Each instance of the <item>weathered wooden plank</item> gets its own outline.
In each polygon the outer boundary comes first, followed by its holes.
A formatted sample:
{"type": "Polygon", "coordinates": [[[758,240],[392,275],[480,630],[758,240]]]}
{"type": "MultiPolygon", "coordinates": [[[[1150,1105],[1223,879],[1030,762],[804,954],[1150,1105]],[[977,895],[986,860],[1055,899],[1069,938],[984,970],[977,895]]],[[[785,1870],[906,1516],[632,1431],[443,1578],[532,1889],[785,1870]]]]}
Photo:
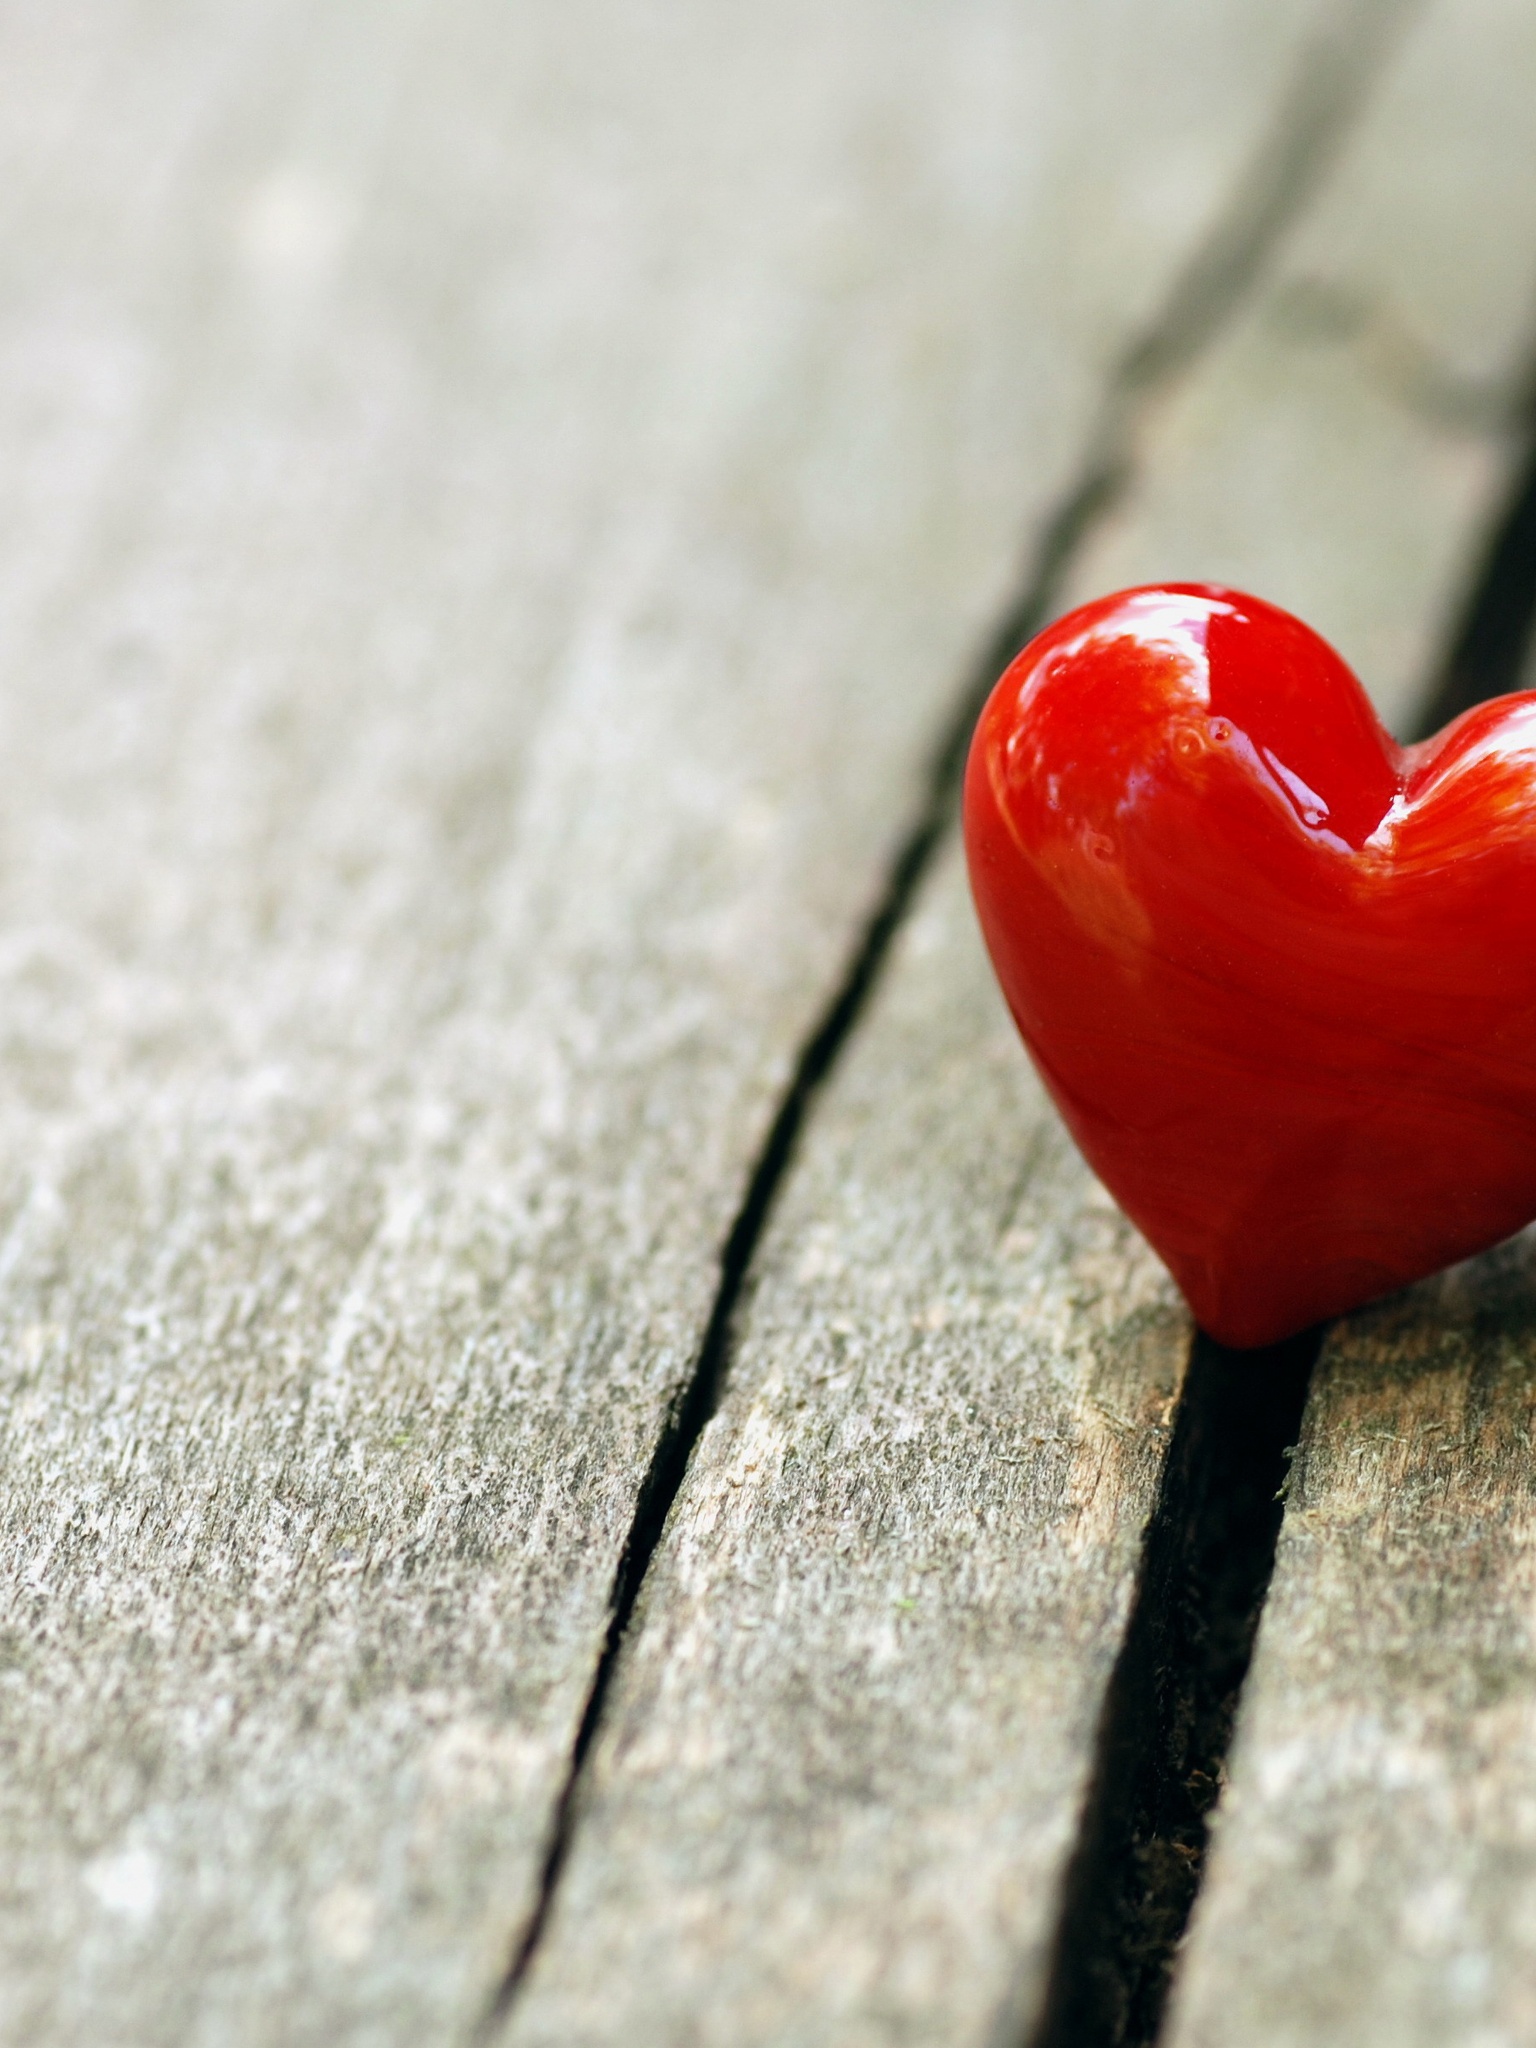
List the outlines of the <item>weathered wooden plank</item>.
{"type": "Polygon", "coordinates": [[[0,1529],[0,2035],[17,2042],[414,2041],[464,2030],[494,1985],[529,1897],[637,1479],[708,1313],[719,1246],[788,1065],[866,910],[963,655],[1010,580],[1017,541],[1071,467],[1105,374],[1240,154],[1299,11],[957,3],[561,5],[65,4],[5,12],[0,189],[0,719],[0,1340],[6,1421],[0,1529]]]}
{"type": "Polygon", "coordinates": [[[512,2042],[858,2042],[982,2039],[1031,1943],[1044,1937],[1104,1678],[1113,1661],[1190,1332],[1165,1275],[1086,1173],[1027,1069],[974,942],[962,865],[951,848],[845,1072],[825,1106],[767,1255],[724,1411],[707,1433],[650,1592],[544,1958],[509,2034],[512,2042]]]}
{"type": "MultiPolygon", "coordinates": [[[[623,1661],[546,1945],[508,2034],[518,2048],[605,2041],[955,2042],[1027,2039],[1040,2005],[1044,1959],[1190,1331],[1158,1268],[1082,1169],[1024,1067],[976,950],[956,857],[933,880],[818,1116],[766,1246],[721,1412],[704,1433],[623,1661]]],[[[1218,573],[1292,602],[1339,636],[1393,710],[1424,673],[1436,629],[1505,443],[1376,387],[1380,367],[1354,325],[1328,348],[1295,339],[1297,283],[1323,277],[1334,304],[1369,302],[1393,288],[1393,233],[1413,250],[1389,310],[1466,370],[1505,366],[1525,309],[1503,289],[1501,248],[1467,263],[1464,217],[1421,193],[1474,129],[1487,149],[1512,133],[1498,23],[1447,58],[1452,11],[1378,110],[1279,281],[1148,438],[1146,485],[1073,579],[1080,593],[1139,576],[1218,573]],[[1475,294],[1465,330],[1440,305],[1450,287],[1475,294]],[[1423,104],[1424,64],[1438,78],[1434,107],[1423,104]]],[[[1251,2038],[1219,2015],[1204,2041],[1251,2038]]]]}
{"type": "Polygon", "coordinates": [[[1432,10],[1412,39],[1327,198],[1288,245],[1272,288],[1256,295],[1230,340],[1164,410],[1148,451],[1146,486],[1090,551],[1086,580],[1097,588],[1191,576],[1257,585],[1271,600],[1295,608],[1342,650],[1397,730],[1412,726],[1510,451],[1511,414],[1536,301],[1536,220],[1530,178],[1535,153],[1520,111],[1535,62],[1525,11],[1502,0],[1479,0],[1464,8],[1432,10]]]}
{"type": "Polygon", "coordinates": [[[1536,2032],[1536,1950],[1530,1922],[1536,1887],[1536,1595],[1530,1566],[1536,1523],[1531,1454],[1533,1427],[1531,1245],[1528,1237],[1340,1327],[1325,1347],[1289,1487],[1279,1561],[1261,1632],[1204,1899],[1198,1910],[1171,2036],[1176,2043],[1357,2044],[1367,2048],[1480,2048],[1528,2042],[1536,2032]]]}

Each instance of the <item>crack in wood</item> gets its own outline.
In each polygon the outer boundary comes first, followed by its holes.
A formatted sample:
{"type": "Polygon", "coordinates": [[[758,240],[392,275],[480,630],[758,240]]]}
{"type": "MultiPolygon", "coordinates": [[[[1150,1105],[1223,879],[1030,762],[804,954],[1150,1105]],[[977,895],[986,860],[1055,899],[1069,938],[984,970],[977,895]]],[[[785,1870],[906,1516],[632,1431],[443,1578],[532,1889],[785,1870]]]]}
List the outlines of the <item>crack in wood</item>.
{"type": "Polygon", "coordinates": [[[1225,1759],[1274,1560],[1289,1456],[1296,1443],[1320,1330],[1260,1352],[1232,1353],[1201,1334],[1195,1341],[1144,1551],[1137,1593],[1105,1702],[1093,1781],[1058,1923],[1043,2015],[1029,2037],[1030,2048],[1146,2048],[1157,2038],[1174,1957],[1200,1883],[1209,1821],[1223,1782],[1225,1759]]]}
{"type": "Polygon", "coordinates": [[[645,1476],[610,1594],[608,1624],[551,1825],[536,1898],[497,1990],[475,2033],[478,2044],[492,2041],[506,2022],[539,1951],[574,1839],[584,1777],[638,1599],[699,1438],[718,1407],[730,1356],[733,1326],[756,1251],[813,1102],[859,1019],[919,887],[954,819],[962,769],[976,717],[1000,671],[1057,610],[1064,578],[1088,540],[1135,482],[1141,430],[1158,400],[1187,375],[1249,295],[1331,164],[1398,34],[1422,0],[1358,0],[1329,21],[1304,61],[1261,147],[1159,309],[1113,370],[1078,475],[1045,522],[1013,600],[986,637],[930,758],[915,817],[897,848],[882,891],[841,981],[811,1032],[760,1152],[720,1258],[720,1281],[695,1365],[675,1396],[645,1476]]]}
{"type": "Polygon", "coordinates": [[[1480,700],[1519,689],[1536,621],[1536,370],[1526,378],[1526,395],[1519,414],[1526,428],[1524,452],[1490,530],[1480,567],[1450,638],[1450,646],[1414,737],[1425,739],[1480,700]]]}

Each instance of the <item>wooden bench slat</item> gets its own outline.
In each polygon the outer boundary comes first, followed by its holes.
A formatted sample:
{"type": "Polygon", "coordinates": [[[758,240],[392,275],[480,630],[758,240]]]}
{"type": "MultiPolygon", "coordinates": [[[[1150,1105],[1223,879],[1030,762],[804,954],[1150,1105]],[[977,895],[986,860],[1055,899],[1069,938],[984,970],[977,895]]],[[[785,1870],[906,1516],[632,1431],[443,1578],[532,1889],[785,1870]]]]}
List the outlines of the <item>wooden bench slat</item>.
{"type": "Polygon", "coordinates": [[[63,3],[5,17],[0,187],[0,1274],[6,1427],[0,1531],[0,2035],[13,2042],[435,2040],[462,2034],[493,1990],[530,1899],[638,1479],[710,1312],[717,1255],[790,1064],[869,909],[970,647],[1012,581],[1016,548],[1075,461],[1106,370],[1239,157],[1299,9],[1180,9],[1128,25],[1119,6],[716,4],[231,4],[63,3]]]}
{"type": "MultiPolygon", "coordinates": [[[[544,1952],[507,2037],[517,2048],[632,2041],[1024,2041],[1040,2006],[1043,1967],[1190,1330],[1158,1268],[1081,1167],[1028,1074],[981,961],[954,849],[932,881],[817,1117],[766,1248],[721,1412],[703,1436],[623,1664],[544,1952]]],[[[1359,338],[1297,335],[1298,281],[1326,278],[1336,299],[1379,294],[1458,370],[1507,371],[1524,311],[1495,242],[1470,264],[1460,207],[1424,208],[1474,126],[1486,150],[1511,145],[1507,42],[1491,33],[1448,57],[1449,9],[1428,44],[1415,44],[1322,203],[1241,326],[1152,430],[1146,483],[1072,580],[1081,596],[1133,577],[1219,573],[1292,603],[1336,634],[1396,715],[1419,684],[1509,440],[1379,395],[1377,361],[1359,338]],[[1393,233],[1414,252],[1399,276],[1393,233]],[[1467,317],[1440,299],[1454,281],[1467,317]]],[[[1250,2033],[1217,2016],[1201,2041],[1248,2044],[1250,2033]]]]}

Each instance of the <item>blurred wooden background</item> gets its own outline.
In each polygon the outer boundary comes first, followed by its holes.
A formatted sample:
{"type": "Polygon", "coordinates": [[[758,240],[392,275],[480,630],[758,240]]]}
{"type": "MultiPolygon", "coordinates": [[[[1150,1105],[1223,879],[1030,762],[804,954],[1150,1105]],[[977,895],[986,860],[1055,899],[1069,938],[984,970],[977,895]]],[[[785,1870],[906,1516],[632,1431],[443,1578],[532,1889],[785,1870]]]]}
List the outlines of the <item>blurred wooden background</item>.
{"type": "Polygon", "coordinates": [[[0,14],[0,2039],[19,2048],[659,2044],[1506,2048],[1536,2040],[1536,1288],[1523,1243],[1333,1329],[1317,1361],[1231,1757],[1222,1725],[1190,1796],[1221,1803],[1165,2012],[1166,1956],[1200,1876],[1199,1845],[1108,1810],[1111,1734],[1181,1713],[1179,1657],[1205,1655],[1199,1614],[1142,1688],[1124,1650],[1189,1378],[1192,1329],[1164,1273],[1081,1166],[1031,1076],[979,956],[948,807],[957,734],[1008,636],[1078,597],[1146,578],[1225,578],[1299,610],[1349,657],[1398,731],[1423,717],[1470,607],[1520,603],[1483,571],[1524,485],[1536,312],[1536,16],[1522,0],[947,0],[653,0],[12,0],[0,14]],[[1129,1917],[1062,1914],[1114,1861],[1129,1917]]]}

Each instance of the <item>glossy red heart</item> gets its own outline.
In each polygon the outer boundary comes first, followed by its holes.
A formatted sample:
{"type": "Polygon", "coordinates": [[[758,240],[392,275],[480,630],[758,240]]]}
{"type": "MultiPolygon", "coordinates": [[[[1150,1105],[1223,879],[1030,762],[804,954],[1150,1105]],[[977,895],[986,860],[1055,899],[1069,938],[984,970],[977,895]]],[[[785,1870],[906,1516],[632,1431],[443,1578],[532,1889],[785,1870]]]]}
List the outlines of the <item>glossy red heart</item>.
{"type": "Polygon", "coordinates": [[[1265,1344],[1411,1281],[1503,1238],[1536,1216],[1536,692],[1479,705],[1424,745],[1402,748],[1383,730],[1353,673],[1317,635],[1278,608],[1219,586],[1181,585],[1122,593],[1073,611],[1035,639],[998,682],[976,729],[965,782],[965,837],[979,919],[1006,998],[1041,1075],[1092,1167],[1169,1266],[1204,1329],[1234,1347],[1265,1344]]]}

